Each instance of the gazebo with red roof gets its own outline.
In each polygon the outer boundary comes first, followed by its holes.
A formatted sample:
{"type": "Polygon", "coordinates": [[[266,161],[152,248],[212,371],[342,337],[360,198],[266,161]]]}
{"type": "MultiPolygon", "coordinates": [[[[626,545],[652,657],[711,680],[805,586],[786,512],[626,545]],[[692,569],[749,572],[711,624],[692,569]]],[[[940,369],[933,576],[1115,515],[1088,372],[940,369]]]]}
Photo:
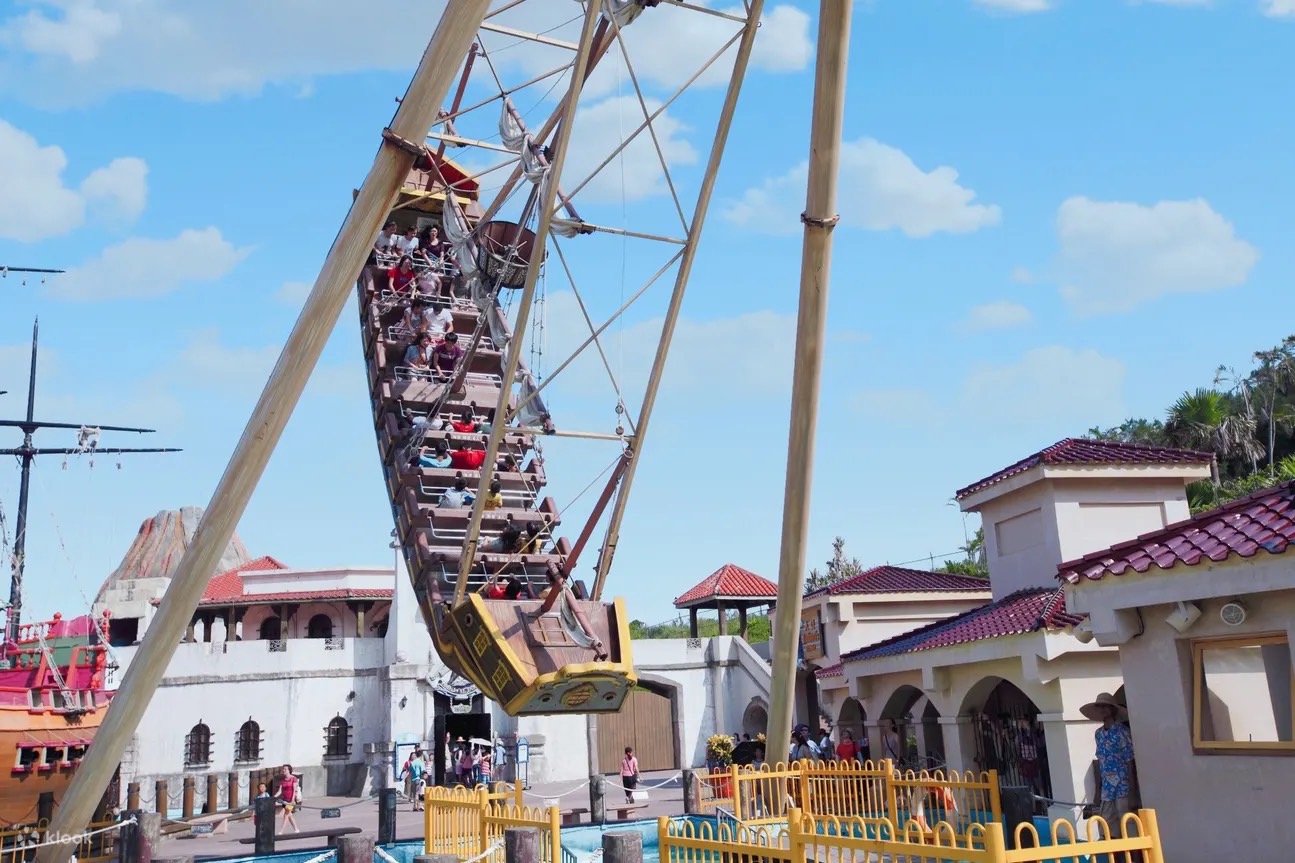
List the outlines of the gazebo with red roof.
{"type": "Polygon", "coordinates": [[[674,600],[674,606],[679,609],[688,608],[690,616],[690,637],[698,638],[698,610],[713,609],[717,611],[720,634],[726,633],[727,610],[736,609],[739,615],[739,636],[745,639],[747,635],[747,610],[753,607],[766,606],[771,609],[776,601],[778,590],[775,583],[750,571],[730,563],[721,567],[699,583],[674,600]]]}

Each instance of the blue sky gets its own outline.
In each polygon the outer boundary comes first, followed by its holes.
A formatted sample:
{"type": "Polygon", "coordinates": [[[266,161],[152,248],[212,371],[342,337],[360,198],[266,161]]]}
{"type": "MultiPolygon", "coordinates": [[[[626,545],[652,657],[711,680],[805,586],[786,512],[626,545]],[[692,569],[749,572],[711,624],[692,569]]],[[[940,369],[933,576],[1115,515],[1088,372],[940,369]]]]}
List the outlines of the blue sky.
{"type": "MultiPolygon", "coordinates": [[[[1182,390],[1208,382],[1218,363],[1237,365],[1295,329],[1284,312],[1295,261],[1285,217],[1295,186],[1288,162],[1295,134],[1295,5],[1286,0],[1127,2],[1123,0],[866,0],[856,5],[813,505],[811,564],[827,558],[835,534],[866,564],[942,557],[963,543],[963,519],[948,502],[955,489],[1063,437],[1131,415],[1156,415],[1182,390]]],[[[184,454],[97,461],[44,459],[33,483],[27,600],[31,613],[81,612],[147,517],[162,509],[206,503],[347,209],[438,15],[439,5],[392,1],[363,9],[337,0],[165,5],[158,0],[0,1],[0,264],[68,269],[59,279],[0,282],[0,415],[19,414],[31,320],[40,315],[44,350],[38,412],[45,419],[153,426],[148,444],[182,446],[184,454]]],[[[726,561],[776,577],[816,3],[769,2],[627,518],[611,586],[644,621],[672,617],[671,599],[726,561]]],[[[391,522],[376,455],[352,301],[239,529],[249,549],[301,567],[385,563],[391,522]]],[[[649,11],[626,32],[631,58],[650,98],[667,99],[685,66],[704,57],[715,19],[667,8],[649,11]]],[[[598,223],[667,231],[672,211],[643,139],[590,190],[582,215],[598,223]]],[[[601,237],[562,246],[595,319],[611,313],[663,259],[660,245],[601,237]]],[[[624,65],[609,62],[582,107],[564,183],[583,177],[641,117],[624,65]]],[[[670,108],[659,129],[685,199],[694,196],[724,88],[713,76],[670,108]]],[[[608,353],[635,415],[669,282],[608,331],[608,353]]],[[[553,383],[549,405],[560,427],[609,432],[615,400],[596,361],[584,359],[553,383]]],[[[610,444],[555,441],[547,449],[554,498],[564,507],[616,454],[610,444]]],[[[547,344],[540,371],[551,370],[586,332],[553,256],[544,288],[547,344]]],[[[575,3],[527,0],[537,11],[522,23],[573,39],[575,3]]],[[[494,37],[501,72],[517,81],[544,59],[494,37]]],[[[517,106],[538,124],[563,91],[546,85],[517,94],[517,106]]],[[[18,471],[3,469],[0,493],[11,531],[18,471]]],[[[576,534],[593,490],[569,510],[567,532],[576,534]]],[[[490,81],[476,74],[469,95],[489,95],[490,81]]],[[[71,440],[46,431],[45,447],[71,440]]]]}

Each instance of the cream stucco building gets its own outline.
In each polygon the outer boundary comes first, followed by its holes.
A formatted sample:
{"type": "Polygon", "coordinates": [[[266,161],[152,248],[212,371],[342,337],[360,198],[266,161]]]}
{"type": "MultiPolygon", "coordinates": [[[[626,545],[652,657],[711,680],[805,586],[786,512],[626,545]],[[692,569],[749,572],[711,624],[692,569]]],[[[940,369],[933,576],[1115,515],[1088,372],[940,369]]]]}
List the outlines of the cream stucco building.
{"type": "Polygon", "coordinates": [[[1092,770],[1094,725],[1078,712],[1101,691],[1119,693],[1122,683],[1119,653],[1086,633],[1083,614],[1070,607],[1057,579],[1059,564],[1187,518],[1186,484],[1210,476],[1210,454],[1068,438],[958,491],[960,508],[982,517],[991,579],[992,602],[845,654],[840,667],[819,671],[828,707],[840,724],[866,727],[873,757],[893,756],[880,730],[888,719],[900,727],[899,756],[916,765],[999,770],[1003,784],[1030,787],[1055,817],[1076,817],[1079,803],[1092,801],[1096,792],[1092,770]]]}
{"type": "Polygon", "coordinates": [[[1295,787],[1295,736],[1291,642],[1295,639],[1295,559],[1286,557],[1295,533],[1295,484],[1287,483],[1062,566],[1069,607],[1088,615],[1095,643],[1119,650],[1143,803],[1158,810],[1166,859],[1178,863],[1210,863],[1220,860],[1284,861],[1295,852],[1295,823],[1288,814],[1295,787]]]}

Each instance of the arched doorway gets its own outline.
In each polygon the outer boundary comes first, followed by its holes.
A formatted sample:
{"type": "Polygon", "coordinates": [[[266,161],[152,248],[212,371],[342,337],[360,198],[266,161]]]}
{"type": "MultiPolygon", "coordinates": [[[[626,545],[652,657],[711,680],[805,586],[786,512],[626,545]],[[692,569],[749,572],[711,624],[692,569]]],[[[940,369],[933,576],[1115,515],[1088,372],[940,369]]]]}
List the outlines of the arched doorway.
{"type": "Polygon", "coordinates": [[[620,712],[612,714],[598,714],[597,719],[598,757],[599,770],[604,773],[618,770],[626,746],[633,747],[641,771],[668,770],[680,769],[680,760],[675,741],[675,724],[677,709],[674,690],[641,680],[637,686],[631,690],[620,712]]]}
{"type": "Polygon", "coordinates": [[[1014,684],[1001,678],[987,678],[975,686],[968,694],[965,706],[972,719],[978,769],[998,771],[1001,786],[1030,787],[1035,794],[1050,798],[1052,794],[1045,733],[1038,719],[1040,711],[1030,698],[1014,684]]]}
{"type": "Polygon", "coordinates": [[[768,717],[766,706],[754,698],[744,711],[742,723],[742,732],[749,735],[754,739],[758,734],[767,733],[768,717]]]}
{"type": "Polygon", "coordinates": [[[891,759],[898,766],[917,768],[920,757],[917,735],[917,727],[914,721],[913,708],[923,697],[922,691],[915,686],[903,685],[894,691],[883,708],[881,715],[882,734],[873,749],[879,759],[891,759]],[[889,723],[893,723],[895,734],[889,736],[886,730],[889,723]]]}
{"type": "Polygon", "coordinates": [[[333,622],[329,616],[321,613],[313,615],[308,622],[307,627],[307,638],[312,639],[328,639],[333,637],[333,622]]]}
{"type": "Polygon", "coordinates": [[[943,728],[940,723],[940,712],[931,701],[927,700],[921,715],[921,723],[922,739],[924,750],[924,761],[923,766],[927,769],[942,769],[946,767],[945,746],[943,736],[943,728]]]}
{"type": "Polygon", "coordinates": [[[275,616],[271,616],[266,618],[260,623],[258,636],[262,640],[280,640],[282,637],[281,622],[279,617],[275,616]]]}
{"type": "MultiPolygon", "coordinates": [[[[862,747],[867,742],[866,713],[861,703],[855,698],[847,697],[842,704],[836,723],[839,732],[849,732],[853,740],[862,747]]],[[[865,745],[864,751],[859,757],[867,759],[868,755],[865,745]]]]}

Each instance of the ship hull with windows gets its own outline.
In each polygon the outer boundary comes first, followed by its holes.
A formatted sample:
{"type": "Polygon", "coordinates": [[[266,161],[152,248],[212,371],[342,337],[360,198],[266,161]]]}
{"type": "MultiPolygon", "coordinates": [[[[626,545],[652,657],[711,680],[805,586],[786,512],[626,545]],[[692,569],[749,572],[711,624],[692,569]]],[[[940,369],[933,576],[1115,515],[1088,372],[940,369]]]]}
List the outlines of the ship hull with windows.
{"type": "MultiPolygon", "coordinates": [[[[579,580],[542,614],[540,600],[488,598],[480,592],[489,579],[514,579],[538,597],[554,573],[569,573],[575,558],[570,541],[552,536],[562,521],[553,499],[542,494],[547,480],[535,440],[554,428],[524,364],[519,364],[520,391],[527,402],[503,436],[499,452],[516,460],[496,470],[504,505],[483,513],[479,535],[486,544],[465,548],[472,509],[438,505],[458,474],[475,490],[481,475],[470,461],[447,468],[419,466],[418,448],[444,442],[457,453],[484,451],[499,397],[511,329],[497,296],[471,291],[452,262],[417,267],[442,279],[437,295],[451,311],[453,329],[469,346],[461,375],[444,384],[403,363],[414,334],[400,324],[411,294],[393,292],[388,273],[398,260],[375,254],[360,274],[357,286],[364,352],[378,444],[399,541],[434,647],[447,666],[472,682],[511,715],[617,712],[636,682],[624,601],[593,602],[579,580]],[[539,524],[546,539],[538,551],[524,554],[491,551],[490,545],[510,522],[518,527],[539,524]],[[455,598],[455,588],[464,554],[472,554],[466,592],[455,598]],[[460,432],[451,423],[469,409],[476,427],[460,432]]],[[[453,220],[469,231],[480,216],[476,184],[450,159],[415,165],[390,215],[400,230],[445,224],[446,236],[454,240],[453,220]]],[[[482,277],[508,281],[524,276],[528,233],[513,222],[491,222],[478,231],[482,277]]],[[[428,282],[418,282],[412,293],[429,293],[428,282]]]]}
{"type": "Polygon", "coordinates": [[[112,693],[105,690],[106,650],[102,636],[107,621],[95,622],[89,615],[65,621],[57,614],[52,621],[21,625],[17,644],[9,644],[5,655],[10,667],[0,670],[0,748],[11,760],[7,770],[0,772],[0,824],[12,826],[36,823],[41,816],[48,818],[62,798],[108,710],[112,693]],[[45,805],[50,811],[42,810],[42,795],[49,793],[45,805]]]}

